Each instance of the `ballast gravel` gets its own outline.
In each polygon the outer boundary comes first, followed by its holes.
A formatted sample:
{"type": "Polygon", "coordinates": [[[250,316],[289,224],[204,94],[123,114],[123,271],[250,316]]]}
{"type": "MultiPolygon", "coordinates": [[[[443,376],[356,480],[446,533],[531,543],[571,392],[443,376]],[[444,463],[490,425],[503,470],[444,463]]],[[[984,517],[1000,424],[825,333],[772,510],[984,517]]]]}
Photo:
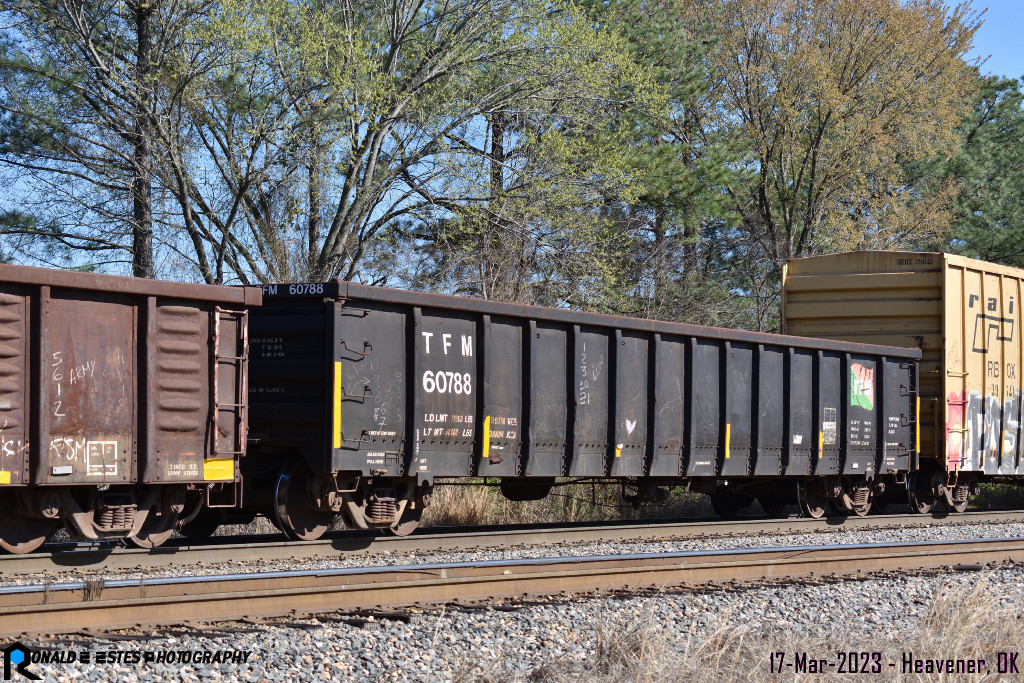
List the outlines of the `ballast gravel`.
{"type": "Polygon", "coordinates": [[[668,540],[553,543],[549,541],[532,545],[460,551],[416,552],[394,552],[385,550],[354,555],[343,554],[285,562],[238,561],[204,564],[188,564],[170,563],[165,567],[140,570],[52,570],[45,573],[0,577],[0,586],[29,585],[47,581],[57,584],[66,582],[187,576],[195,576],[272,571],[313,570],[358,567],[392,566],[552,557],[582,557],[676,552],[879,543],[888,543],[1024,537],[1024,523],[920,525],[874,529],[853,529],[841,528],[798,534],[762,534],[668,540]]]}
{"type": "MultiPolygon", "coordinates": [[[[896,643],[910,642],[920,630],[935,597],[981,585],[987,600],[985,609],[1020,616],[1017,604],[1024,590],[1024,570],[1011,564],[982,572],[923,575],[891,575],[825,580],[815,583],[696,588],[603,597],[574,597],[477,607],[448,607],[414,613],[409,621],[372,616],[346,623],[344,614],[266,624],[220,624],[214,627],[132,632],[121,636],[74,637],[25,641],[27,648],[91,654],[89,663],[31,664],[48,681],[151,681],[174,680],[308,681],[474,680],[466,674],[498,670],[527,677],[546,666],[575,662],[585,669],[596,656],[603,639],[645,628],[657,642],[675,653],[691,652],[726,628],[746,629],[744,633],[766,635],[750,656],[750,676],[765,680],[795,680],[792,673],[777,678],[766,675],[774,652],[809,634],[832,630],[850,650],[881,641],[896,643]],[[155,658],[175,652],[248,652],[245,663],[160,663],[155,658]],[[99,651],[122,660],[115,664],[95,662],[99,651]],[[143,661],[148,653],[154,661],[129,662],[132,656],[143,661]]],[[[844,680],[873,680],[870,676],[844,680]]]]}

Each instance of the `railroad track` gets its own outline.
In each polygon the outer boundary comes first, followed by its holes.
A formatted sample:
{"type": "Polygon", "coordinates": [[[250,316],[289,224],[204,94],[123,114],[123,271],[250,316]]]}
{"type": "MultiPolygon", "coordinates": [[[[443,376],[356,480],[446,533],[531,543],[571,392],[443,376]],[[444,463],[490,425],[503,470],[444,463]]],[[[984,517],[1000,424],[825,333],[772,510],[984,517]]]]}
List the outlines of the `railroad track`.
{"type": "Polygon", "coordinates": [[[276,536],[259,542],[234,542],[197,544],[168,544],[152,549],[125,548],[108,545],[68,544],[28,555],[0,555],[0,576],[11,577],[40,572],[76,569],[99,570],[119,570],[157,568],[172,563],[179,564],[294,560],[299,561],[332,556],[391,552],[395,553],[493,548],[551,543],[651,540],[773,533],[802,533],[834,529],[861,529],[909,526],[978,523],[1024,522],[1024,511],[981,511],[952,515],[941,512],[928,515],[910,514],[872,515],[867,517],[839,516],[810,519],[805,518],[677,521],[663,522],[646,520],[642,522],[577,526],[554,525],[440,530],[403,537],[382,536],[369,532],[343,532],[317,541],[305,542],[285,541],[276,536]]]}
{"type": "Polygon", "coordinates": [[[954,566],[979,570],[983,564],[1024,560],[1024,538],[1006,538],[968,541],[851,545],[668,553],[577,558],[566,557],[508,561],[494,561],[207,576],[8,587],[0,589],[0,635],[11,637],[205,621],[229,621],[241,618],[295,616],[357,610],[566,593],[584,593],[617,589],[672,588],[718,581],[849,574],[856,572],[921,569],[954,566]]]}

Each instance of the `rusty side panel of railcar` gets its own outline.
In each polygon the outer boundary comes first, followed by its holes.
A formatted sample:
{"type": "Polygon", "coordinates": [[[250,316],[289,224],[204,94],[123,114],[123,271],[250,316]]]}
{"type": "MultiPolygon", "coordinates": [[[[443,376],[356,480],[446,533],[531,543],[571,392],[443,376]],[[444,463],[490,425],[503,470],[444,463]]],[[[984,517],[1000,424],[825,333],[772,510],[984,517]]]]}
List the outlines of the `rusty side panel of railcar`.
{"type": "Polygon", "coordinates": [[[64,485],[233,481],[236,475],[235,461],[243,454],[245,442],[246,360],[246,308],[259,303],[259,289],[202,286],[5,265],[0,266],[0,484],[64,485]]]}
{"type": "Polygon", "coordinates": [[[312,468],[367,477],[427,475],[547,478],[565,476],[696,478],[798,477],[908,472],[916,449],[916,350],[772,335],[581,313],[371,287],[336,281],[323,284],[277,285],[266,288],[263,308],[253,312],[254,348],[280,346],[252,367],[253,436],[283,448],[299,443],[312,468]]]}

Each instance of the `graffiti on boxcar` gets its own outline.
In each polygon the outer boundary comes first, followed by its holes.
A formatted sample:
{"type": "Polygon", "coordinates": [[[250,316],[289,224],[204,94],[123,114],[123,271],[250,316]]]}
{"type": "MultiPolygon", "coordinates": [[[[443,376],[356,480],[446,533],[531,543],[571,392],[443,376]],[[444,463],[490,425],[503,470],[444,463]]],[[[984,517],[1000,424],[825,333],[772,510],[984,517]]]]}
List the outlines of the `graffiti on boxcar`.
{"type": "Polygon", "coordinates": [[[1003,458],[1011,457],[1015,456],[1018,446],[1018,434],[1020,414],[1020,395],[1019,390],[1014,389],[1012,395],[1004,400],[1003,416],[1004,420],[1003,425],[1002,454],[1003,458]]]}
{"type": "Polygon", "coordinates": [[[0,455],[5,460],[9,458],[20,458],[28,446],[22,439],[16,439],[0,438],[0,455]]]}
{"type": "MultiPolygon", "coordinates": [[[[61,418],[67,416],[67,409],[71,399],[65,396],[65,387],[76,389],[78,394],[82,393],[81,384],[96,377],[97,360],[91,360],[71,365],[66,364],[65,351],[56,351],[51,353],[51,378],[56,396],[51,405],[51,413],[53,417],[61,418]]],[[[125,381],[128,375],[126,358],[118,346],[108,352],[106,361],[101,373],[101,378],[125,381]]],[[[120,412],[127,408],[127,390],[123,383],[120,387],[122,396],[114,410],[120,412]]]]}
{"type": "Polygon", "coordinates": [[[50,441],[49,449],[51,454],[51,460],[73,462],[84,461],[87,451],[88,439],[83,437],[53,437],[50,441]]]}
{"type": "Polygon", "coordinates": [[[968,441],[969,461],[974,469],[980,470],[984,469],[985,458],[994,459],[998,456],[998,450],[1000,442],[1000,429],[1002,414],[1002,404],[997,396],[989,395],[983,398],[978,392],[971,392],[968,402],[968,441]]]}
{"type": "Polygon", "coordinates": [[[52,408],[54,417],[65,417],[67,412],[64,412],[63,401],[61,398],[61,383],[64,377],[61,367],[64,363],[63,356],[63,352],[58,351],[53,353],[53,362],[50,367],[54,368],[52,372],[52,378],[56,386],[56,391],[58,399],[53,402],[52,408]]]}
{"type": "Polygon", "coordinates": [[[68,383],[72,385],[83,380],[88,376],[90,378],[94,376],[95,372],[96,363],[94,360],[73,367],[68,370],[68,383]]]}
{"type": "Polygon", "coordinates": [[[956,470],[961,464],[965,427],[965,410],[966,402],[962,393],[952,392],[947,396],[947,415],[945,423],[946,427],[946,453],[948,470],[956,470]]]}
{"type": "Polygon", "coordinates": [[[5,439],[0,439],[0,453],[5,457],[12,457],[23,450],[24,447],[22,439],[5,439]]]}
{"type": "Polygon", "coordinates": [[[586,342],[583,341],[580,356],[580,370],[579,391],[578,404],[582,406],[590,403],[589,383],[587,371],[588,371],[588,359],[586,351],[586,342]]]}
{"type": "Polygon", "coordinates": [[[96,476],[111,475],[117,475],[117,459],[118,445],[116,440],[102,439],[90,439],[86,437],[66,436],[51,437],[49,446],[50,460],[54,462],[63,461],[74,463],[82,463],[88,475],[96,476]]]}
{"type": "Polygon", "coordinates": [[[597,382],[600,377],[604,362],[604,357],[599,353],[594,360],[588,356],[586,342],[582,340],[579,364],[580,375],[579,388],[578,405],[589,405],[591,402],[591,382],[597,382]]]}
{"type": "MultiPolygon", "coordinates": [[[[403,374],[401,370],[395,370],[393,381],[382,381],[379,376],[375,373],[377,392],[375,397],[373,421],[377,424],[380,430],[384,430],[388,419],[390,407],[398,404],[398,388],[402,386],[403,374]]],[[[389,436],[394,434],[379,434],[383,436],[389,436]]]]}
{"type": "Polygon", "coordinates": [[[947,397],[946,439],[947,465],[950,469],[985,470],[985,460],[995,461],[1001,454],[1005,457],[1016,454],[1018,446],[1018,433],[1020,414],[1020,393],[1015,389],[1012,394],[1004,399],[991,394],[983,397],[979,392],[969,392],[966,396],[962,393],[952,392],[947,397]]]}

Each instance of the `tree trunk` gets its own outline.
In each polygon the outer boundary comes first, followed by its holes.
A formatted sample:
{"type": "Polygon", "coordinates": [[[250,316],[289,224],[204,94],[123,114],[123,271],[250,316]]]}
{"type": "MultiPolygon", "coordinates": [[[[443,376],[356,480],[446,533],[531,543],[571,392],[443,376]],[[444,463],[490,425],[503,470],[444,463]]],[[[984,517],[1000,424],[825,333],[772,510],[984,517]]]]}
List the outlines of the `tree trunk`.
{"type": "Polygon", "coordinates": [[[317,268],[318,258],[320,253],[322,197],[321,192],[323,153],[319,133],[316,126],[312,124],[310,132],[308,175],[308,243],[307,264],[305,276],[311,281],[319,281],[326,278],[326,274],[317,268]]]}
{"type": "Polygon", "coordinates": [[[150,117],[150,107],[153,95],[151,72],[152,45],[151,36],[151,26],[156,0],[143,0],[132,5],[137,28],[136,74],[137,86],[133,158],[132,200],[133,206],[133,250],[132,270],[135,277],[154,278],[153,245],[152,200],[151,194],[153,167],[152,145],[153,133],[150,117]]]}
{"type": "Polygon", "coordinates": [[[652,265],[654,270],[653,285],[650,300],[650,310],[645,313],[649,317],[656,317],[666,303],[666,292],[669,279],[667,251],[666,210],[664,206],[657,206],[652,227],[654,238],[654,250],[652,265]]]}
{"type": "Polygon", "coordinates": [[[491,144],[489,152],[490,175],[489,200],[491,208],[481,228],[481,259],[483,266],[481,270],[482,284],[481,291],[483,298],[507,298],[507,293],[502,294],[497,282],[500,273],[511,271],[510,264],[502,263],[507,253],[503,248],[502,236],[500,232],[502,207],[498,206],[504,191],[503,171],[505,159],[504,137],[506,129],[506,121],[502,112],[496,112],[491,115],[491,144]]]}

